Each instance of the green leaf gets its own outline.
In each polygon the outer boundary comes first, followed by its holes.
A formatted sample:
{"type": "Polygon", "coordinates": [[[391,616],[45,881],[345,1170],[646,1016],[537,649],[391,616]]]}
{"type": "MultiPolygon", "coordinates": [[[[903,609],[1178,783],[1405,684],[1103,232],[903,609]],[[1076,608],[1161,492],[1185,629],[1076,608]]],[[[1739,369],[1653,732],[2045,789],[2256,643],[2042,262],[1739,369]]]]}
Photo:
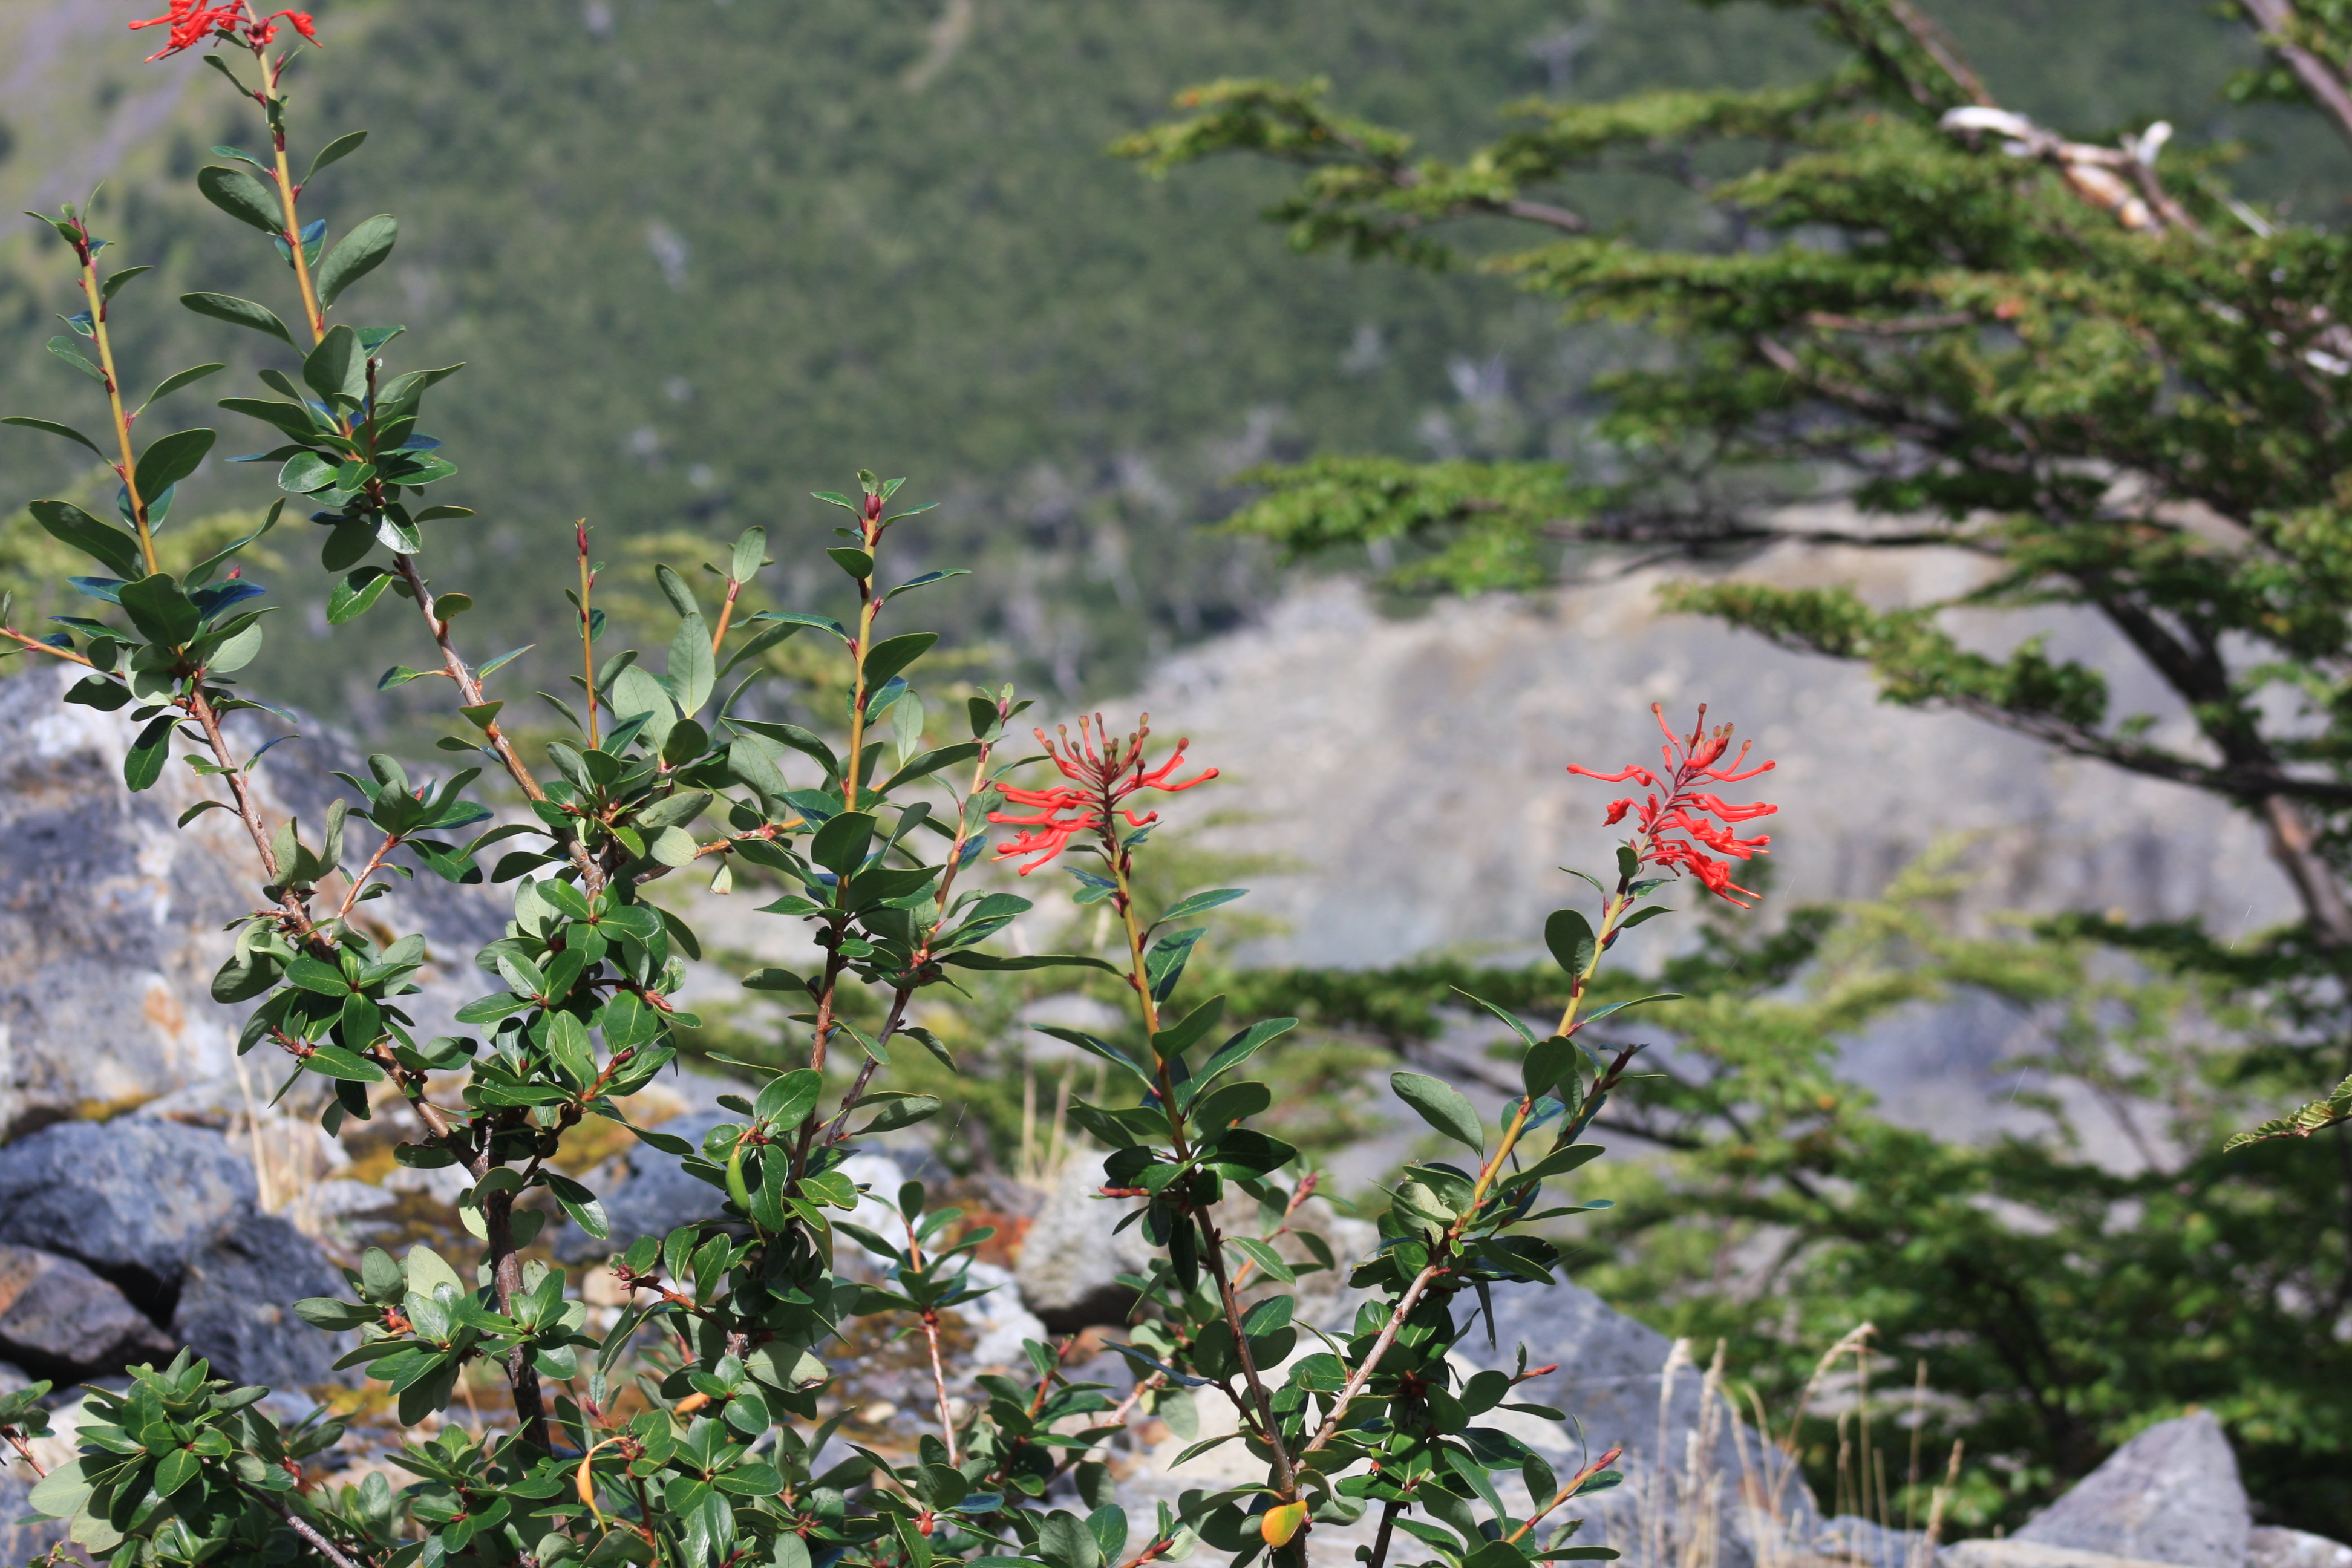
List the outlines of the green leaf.
{"type": "Polygon", "coordinates": [[[55,422],[29,416],[10,416],[0,419],[0,424],[14,426],[37,430],[74,441],[89,448],[103,461],[108,460],[107,456],[91,438],[72,427],[55,422]]]}
{"type": "Polygon", "coordinates": [[[821,1074],[806,1068],[782,1073],[762,1087],[753,1103],[754,1115],[772,1127],[796,1127],[816,1105],[824,1085],[821,1074]]]}
{"type": "Polygon", "coordinates": [[[1544,1179],[1570,1173],[1605,1152],[1604,1146],[1590,1144],[1573,1144],[1552,1152],[1538,1162],[1507,1178],[1513,1184],[1544,1179]]]}
{"type": "Polygon", "coordinates": [[[1206,932],[1202,927],[1166,934],[1158,940],[1145,958],[1146,977],[1155,1001],[1165,1003],[1180,982],[1193,947],[1206,932]]]}
{"type": "Polygon", "coordinates": [[[220,210],[266,234],[283,237],[283,208],[277,193],[248,171],[210,165],[198,173],[196,183],[201,193],[220,210]]]}
{"type": "Polygon", "coordinates": [[[349,132],[331,141],[315,156],[301,184],[306,187],[324,169],[348,156],[363,143],[370,132],[362,130],[349,132]]]}
{"type": "Polygon", "coordinates": [[[1088,955],[1066,954],[1001,955],[961,950],[940,956],[940,962],[947,965],[992,972],[1011,972],[1055,967],[1092,967],[1115,974],[1123,974],[1125,971],[1108,962],[1088,955]]]}
{"type": "Polygon", "coordinates": [[[135,581],[145,574],[144,565],[134,537],[93,517],[70,503],[57,500],[34,500],[27,509],[40,526],[52,536],[80,550],[107,567],[112,574],[126,581],[135,581]]]}
{"type": "Polygon", "coordinates": [[[107,378],[102,369],[81,353],[70,339],[59,335],[49,340],[47,346],[48,352],[101,384],[105,384],[107,378]]]}
{"type": "Polygon", "coordinates": [[[610,1224],[606,1210],[593,1194],[582,1184],[553,1172],[547,1172],[545,1178],[550,1190],[564,1211],[583,1232],[594,1238],[604,1239],[610,1236],[610,1224]]]}
{"type": "Polygon", "coordinates": [[[1564,909],[1553,912],[1547,920],[1544,933],[1547,947],[1562,970],[1572,977],[1584,975],[1591,964],[1597,949],[1592,929],[1585,918],[1576,910],[1564,909]]]}
{"type": "Polygon", "coordinates": [[[913,663],[940,640],[935,633],[909,633],[872,645],[862,663],[868,693],[877,689],[913,663]]]}
{"type": "Polygon", "coordinates": [[[345,625],[367,612],[391,585],[394,579],[391,573],[373,567],[363,567],[350,574],[338,582],[331,595],[327,616],[330,625],[345,625]]]}
{"type": "Polygon", "coordinates": [[[315,286],[320,309],[331,308],[347,287],[380,266],[392,251],[397,237],[397,221],[392,215],[375,215],[358,225],[329,252],[315,273],[315,286]]]}
{"type": "Polygon", "coordinates": [[[139,265],[121,269],[109,276],[101,286],[101,297],[103,300],[110,301],[122,288],[139,277],[156,269],[151,265],[139,265]]]}
{"type": "Polygon", "coordinates": [[[1147,1089],[1156,1088],[1156,1080],[1150,1070],[1122,1051],[1085,1032],[1056,1026],[1034,1026],[1037,1031],[1066,1042],[1125,1069],[1147,1089]]]}
{"type": "Polygon", "coordinates": [[[1221,889],[1188,895],[1159,917],[1161,923],[1187,917],[1238,900],[1247,895],[1248,889],[1221,889]]]}
{"type": "Polygon", "coordinates": [[[304,360],[303,379],[323,400],[331,403],[339,399],[356,405],[365,395],[367,356],[352,327],[340,325],[331,329],[304,360]]]}
{"type": "Polygon", "coordinates": [[[224,364],[215,363],[194,366],[169,376],[154,389],[142,406],[142,410],[174,392],[180,390],[226,368],[224,364]]]}
{"type": "Polygon", "coordinates": [[[326,1043],[313,1045],[310,1054],[302,1060],[307,1069],[334,1079],[357,1082],[375,1082],[383,1080],[385,1076],[379,1068],[343,1047],[326,1043]]]}
{"type": "Polygon", "coordinates": [[[216,434],[209,429],[198,428],[181,431],[158,439],[140,457],[134,472],[140,494],[152,500],[164,490],[194,472],[215,443],[216,434]]]}
{"type": "Polygon", "coordinates": [[[1592,1023],[1626,1009],[1654,1002],[1683,999],[1684,993],[1659,993],[1611,1004],[1596,1010],[1586,1018],[1585,1023],[1592,1023]]]}
{"type": "Polygon", "coordinates": [[[730,579],[736,582],[749,582],[765,561],[765,533],[764,529],[755,526],[745,529],[733,546],[729,571],[730,579]]]}
{"type": "Polygon", "coordinates": [[[1484,1135],[1481,1121],[1470,1101],[1460,1092],[1440,1079],[1423,1074],[1399,1072],[1391,1074],[1391,1084],[1397,1094],[1435,1130],[1475,1152],[1483,1152],[1484,1135]]]}
{"type": "Polygon", "coordinates": [[[118,593],[119,601],[142,637],[165,647],[179,647],[194,638],[202,626],[202,612],[169,575],[158,574],[124,584],[118,593]]]}
{"type": "Polygon", "coordinates": [[[214,567],[272,531],[280,520],[286,502],[281,499],[272,503],[260,524],[253,531],[207,557],[190,570],[184,580],[192,585],[200,585],[208,581],[214,567]]]}
{"type": "Polygon", "coordinates": [[[684,616],[670,645],[667,669],[670,688],[680,710],[689,717],[698,712],[709,700],[716,678],[709,629],[698,614],[684,616]]]}
{"type": "Polygon", "coordinates": [[[1566,1037],[1555,1035],[1539,1042],[1528,1048],[1522,1061],[1523,1082],[1527,1095],[1531,1098],[1542,1096],[1564,1081],[1575,1083],[1574,1068],[1582,1057],[1581,1049],[1566,1037]]]}
{"type": "Polygon", "coordinates": [[[655,573],[657,584],[675,613],[680,616],[700,616],[701,613],[698,599],[691,589],[677,573],[666,564],[656,564],[655,573]]]}
{"type": "Polygon", "coordinates": [[[1191,1105],[1218,1077],[1246,1061],[1274,1039],[1297,1026],[1297,1018],[1286,1017],[1261,1021],[1233,1036],[1204,1065],[1197,1075],[1179,1089],[1180,1109],[1191,1105]]]}
{"type": "Polygon", "coordinates": [[[142,792],[154,784],[160,777],[168,756],[168,742],[182,719],[174,714],[168,714],[150,721],[135,740],[126,753],[123,769],[126,784],[134,793],[142,792]]]}
{"type": "Polygon", "coordinates": [[[877,823],[872,815],[863,812],[846,812],[835,816],[817,831],[811,842],[810,857],[816,864],[839,875],[850,872],[865,858],[877,823]]]}
{"type": "Polygon", "coordinates": [[[277,314],[262,305],[238,298],[217,293],[200,292],[181,295],[181,304],[194,312],[257,331],[278,339],[290,348],[297,347],[289,331],[277,314]]]}
{"type": "Polygon", "coordinates": [[[879,1114],[856,1131],[856,1135],[889,1131],[918,1123],[937,1115],[945,1103],[938,1097],[898,1091],[875,1091],[854,1102],[856,1109],[880,1105],[879,1114]]]}

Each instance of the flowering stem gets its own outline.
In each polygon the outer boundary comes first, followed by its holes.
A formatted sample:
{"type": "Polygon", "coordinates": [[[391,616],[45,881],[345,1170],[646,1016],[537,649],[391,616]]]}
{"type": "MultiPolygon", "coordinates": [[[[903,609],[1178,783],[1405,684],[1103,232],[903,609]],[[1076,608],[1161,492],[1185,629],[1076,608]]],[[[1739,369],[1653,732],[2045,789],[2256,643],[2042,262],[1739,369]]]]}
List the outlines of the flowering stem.
{"type": "Polygon", "coordinates": [[[161,571],[152,539],[146,500],[139,493],[131,431],[133,416],[126,413],[108,324],[108,305],[99,278],[86,217],[74,220],[79,237],[74,243],[79,262],[79,280],[90,317],[93,343],[98,352],[113,427],[121,455],[116,468],[129,499],[129,509],[144,565],[151,576],[161,571]]]}
{"type": "Polygon", "coordinates": [[[599,748],[598,710],[599,702],[595,676],[591,600],[595,575],[589,559],[587,525],[583,517],[575,523],[580,582],[579,607],[582,642],[583,679],[586,700],[586,733],[590,751],[599,748]]]}
{"type": "MultiPolygon", "coordinates": [[[[1172,1079],[1152,1039],[1160,1031],[1160,1014],[1148,975],[1142,930],[1132,896],[1132,852],[1118,839],[1117,818],[1108,796],[1105,797],[1100,825],[1101,851],[1112,868],[1116,888],[1114,897],[1124,928],[1130,956],[1129,978],[1140,1007],[1161,1105],[1167,1118],[1173,1153],[1180,1164],[1191,1158],[1172,1079]]],[[[1185,1206],[1202,1234],[1201,1257],[1212,1274],[1255,1409],[1252,1413],[1273,1458],[1276,1489],[1285,1503],[1296,1500],[1297,1487],[1291,1460],[1250,1345],[1235,1288],[1223,1262],[1223,1241],[1208,1204],[1188,1197],[1185,1206]]]]}
{"type": "MultiPolygon", "coordinates": [[[[867,717],[866,658],[872,644],[872,629],[882,603],[874,591],[874,566],[870,564],[866,574],[857,579],[860,608],[855,651],[856,669],[849,716],[850,729],[844,765],[843,791],[845,810],[857,811],[863,768],[864,734],[867,717]]],[[[864,547],[870,563],[878,559],[880,498],[869,495],[861,524],[864,547]]]]}
{"type": "Polygon", "coordinates": [[[299,189],[291,179],[283,115],[283,101],[278,96],[278,86],[284,68],[291,54],[271,60],[265,46],[255,46],[255,55],[263,70],[263,88],[255,96],[263,106],[273,141],[274,177],[285,220],[284,238],[289,247],[313,344],[323,339],[327,328],[306,257],[298,212],[299,189]]]}
{"type": "MultiPolygon", "coordinates": [[[[1322,1449],[1338,1432],[1346,1411],[1371,1378],[1415,1306],[1432,1285],[1451,1271],[1446,1261],[1479,1212],[1486,1195],[1525,1130],[1534,1099],[1523,1096],[1495,1154],[1482,1165],[1471,1202],[1433,1250],[1433,1259],[1414,1279],[1392,1311],[1370,1350],[1343,1388],[1326,1420],[1304,1451],[1309,1455],[1322,1449]]],[[[1623,1049],[1608,1072],[1596,1084],[1577,1117],[1562,1131],[1559,1142],[1564,1146],[1580,1136],[1610,1092],[1617,1085],[1639,1047],[1623,1049]]]]}

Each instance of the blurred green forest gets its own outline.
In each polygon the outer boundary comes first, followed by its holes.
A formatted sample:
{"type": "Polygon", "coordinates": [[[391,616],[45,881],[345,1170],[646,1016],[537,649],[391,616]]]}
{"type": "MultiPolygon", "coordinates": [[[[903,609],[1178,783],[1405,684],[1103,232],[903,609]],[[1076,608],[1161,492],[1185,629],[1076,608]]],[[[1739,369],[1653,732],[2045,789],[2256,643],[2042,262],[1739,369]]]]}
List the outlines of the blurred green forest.
{"type": "MultiPolygon", "coordinates": [[[[685,529],[718,540],[762,523],[782,563],[764,581],[796,605],[834,590],[805,561],[828,526],[805,495],[863,465],[913,475],[911,495],[945,500],[924,568],[976,567],[950,634],[1066,698],[1118,688],[1165,649],[1242,621],[1280,588],[1263,552],[1206,528],[1240,500],[1227,477],[1252,463],[1327,452],[1576,457],[1583,450],[1591,373],[1644,348],[1638,339],[1565,332],[1500,282],[1297,259],[1253,213],[1284,187],[1280,170],[1227,165],[1156,183],[1102,155],[1107,142],[1158,116],[1177,87],[1224,72],[1328,77],[1371,118],[1432,128],[1432,151],[1455,152],[1492,133],[1511,100],[1539,92],[1608,97],[1647,85],[1797,81],[1830,58],[1803,20],[1753,4],[1705,12],[1674,0],[330,0],[319,12],[332,47],[305,59],[295,114],[301,152],[355,127],[373,139],[316,190],[335,233],[382,209],[401,216],[402,246],[365,300],[409,330],[398,363],[471,363],[442,394],[436,429],[462,472],[433,499],[478,508],[475,521],[440,525],[427,559],[442,586],[470,587],[534,552],[560,552],[583,513],[616,563],[625,536],[685,529]]],[[[246,390],[247,338],[169,302],[196,287],[284,303],[291,284],[188,184],[215,142],[259,146],[258,129],[192,58],[144,67],[138,38],[91,24],[89,5],[19,0],[0,9],[0,40],[15,33],[0,178],[13,206],[77,198],[85,178],[110,175],[99,228],[163,272],[125,300],[118,337],[144,376],[213,357],[233,367],[152,417],[223,426],[223,455],[270,445],[208,401],[246,390]],[[108,165],[142,142],[168,149],[152,164],[108,165]]],[[[2192,142],[2245,141],[2239,187],[2323,217],[2340,201],[2345,160],[2317,124],[2221,101],[2220,85],[2253,46],[2198,0],[1964,0],[1937,8],[2007,103],[2081,133],[2165,115],[2192,142]]],[[[268,685],[367,731],[396,730],[402,713],[374,677],[410,650],[394,617],[370,617],[327,638],[323,622],[273,638],[268,685]]],[[[64,258],[26,226],[0,251],[0,405],[44,415],[90,391],[41,350],[67,300],[64,258]]],[[[478,594],[478,653],[557,635],[567,608],[550,591],[543,602],[478,594]]],[[[0,469],[11,504],[76,483],[55,442],[0,431],[0,469]]],[[[267,500],[268,479],[214,460],[180,500],[181,517],[267,500]]],[[[1708,221],[1628,186],[1618,222],[1650,229],[1708,221]]],[[[299,571],[314,571],[299,522],[275,542],[299,571]]]]}

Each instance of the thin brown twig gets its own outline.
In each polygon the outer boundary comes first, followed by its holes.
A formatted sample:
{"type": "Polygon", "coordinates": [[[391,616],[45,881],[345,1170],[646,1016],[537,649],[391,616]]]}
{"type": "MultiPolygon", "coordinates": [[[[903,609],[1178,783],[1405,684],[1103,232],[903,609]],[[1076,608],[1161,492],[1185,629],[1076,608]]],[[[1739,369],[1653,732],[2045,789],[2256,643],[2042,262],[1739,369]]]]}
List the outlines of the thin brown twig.
{"type": "Polygon", "coordinates": [[[277,1513],[285,1523],[337,1568],[361,1568],[360,1564],[345,1553],[307,1521],[278,1500],[273,1494],[240,1482],[247,1493],[277,1513]]]}
{"type": "MultiPolygon", "coordinates": [[[[411,555],[395,554],[394,566],[424,617],[434,642],[443,657],[446,673],[457,683],[467,707],[481,707],[486,698],[478,680],[455,647],[449,634],[449,622],[435,615],[435,599],[411,555]]],[[[479,726],[508,773],[532,801],[544,802],[546,793],[492,717],[479,726]]],[[[590,853],[583,837],[575,831],[565,845],[568,855],[582,872],[585,892],[592,897],[602,890],[605,880],[603,868],[590,853]]]]}

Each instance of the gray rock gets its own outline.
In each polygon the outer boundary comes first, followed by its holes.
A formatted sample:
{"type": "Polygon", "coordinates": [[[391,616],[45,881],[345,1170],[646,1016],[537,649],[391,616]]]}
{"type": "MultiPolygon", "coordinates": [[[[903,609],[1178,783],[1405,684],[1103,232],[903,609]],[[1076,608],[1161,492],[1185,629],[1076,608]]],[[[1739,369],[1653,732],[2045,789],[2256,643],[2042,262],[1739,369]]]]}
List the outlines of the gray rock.
{"type": "Polygon", "coordinates": [[[2249,1532],[2246,1568],[2352,1568],[2352,1548],[2324,1537],[2304,1531],[2273,1527],[2256,1527],[2249,1532]]]}
{"type": "Polygon", "coordinates": [[[1803,1481],[1770,1443],[1727,1415],[1722,1402],[1703,1399],[1701,1370],[1684,1361],[1669,1385],[1662,1374],[1675,1346],[1667,1338],[1610,1308],[1591,1292],[1567,1282],[1552,1286],[1514,1285],[1495,1287],[1495,1343],[1489,1347],[1482,1321],[1463,1342],[1458,1352],[1477,1366],[1511,1370],[1524,1343],[1530,1366],[1557,1362],[1558,1370],[1521,1384],[1519,1398],[1566,1412],[1565,1426],[1514,1415],[1508,1431],[1545,1454],[1562,1474],[1611,1447],[1622,1447],[1623,1486],[1597,1495],[1586,1508],[1577,1544],[1612,1545],[1628,1557],[1647,1556],[1640,1536],[1645,1508],[1663,1485],[1675,1503],[1665,1510],[1668,1561],[1682,1561],[1684,1536],[1712,1514],[1721,1568],[1747,1568],[1763,1556],[1743,1494],[1753,1487],[1785,1542],[1812,1541],[1822,1530],[1817,1507],[1803,1481]]]}
{"type": "Polygon", "coordinates": [[[2219,1422],[2209,1411],[2155,1425],[2122,1447],[2095,1470],[2017,1532],[2015,1539],[2035,1543],[2200,1568],[2243,1568],[2248,1557],[2251,1520],[2234,1455],[2219,1422]]]}
{"type": "MultiPolygon", "coordinates": [[[[16,1474],[13,1468],[0,1470],[0,1562],[14,1563],[37,1562],[66,1536],[67,1525],[62,1521],[43,1521],[19,1523],[33,1511],[30,1502],[31,1483],[16,1474]]],[[[68,1556],[68,1561],[87,1561],[77,1556],[68,1556]]]]}
{"type": "Polygon", "coordinates": [[[73,1260],[22,1247],[0,1246],[0,1351],[37,1376],[65,1383],[121,1371],[126,1365],[170,1357],[174,1348],[171,1341],[114,1286],[73,1260]]]}
{"type": "MultiPolygon", "coordinates": [[[[677,1158],[637,1144],[627,1156],[627,1173],[622,1182],[597,1189],[608,1218],[610,1237],[602,1241],[566,1223],[554,1232],[552,1247],[560,1262],[577,1264],[620,1253],[640,1236],[662,1237],[679,1226],[718,1216],[726,1199],[719,1189],[686,1173],[677,1158]]],[[[723,1121],[741,1120],[724,1110],[685,1113],[662,1124],[657,1131],[685,1139],[698,1148],[703,1132],[723,1121]]]]}
{"type": "Polygon", "coordinates": [[[1970,1539],[1939,1550],[1935,1568],[2158,1568],[2145,1560],[2068,1548],[2013,1538],[1970,1539]]]}
{"type": "Polygon", "coordinates": [[[348,1296],[347,1284],[312,1240],[276,1215],[243,1215],[191,1260],[182,1283],[172,1331],[179,1342],[212,1363],[214,1373],[245,1384],[263,1384],[277,1389],[305,1387],[345,1378],[331,1367],[349,1336],[329,1333],[301,1321],[290,1310],[290,1302],[311,1296],[348,1296]]]}
{"type": "Polygon", "coordinates": [[[105,1123],[66,1121],[0,1149],[0,1242],[71,1257],[120,1287],[134,1305],[160,1321],[168,1320],[187,1265],[225,1226],[254,1208],[257,1190],[250,1165],[219,1133],[155,1119],[124,1118],[105,1123]]]}
{"type": "Polygon", "coordinates": [[[1926,1532],[1890,1528],[1865,1518],[1843,1514],[1824,1521],[1811,1546],[1815,1554],[1869,1568],[1906,1568],[1926,1547],[1926,1532]]]}
{"type": "MultiPolygon", "coordinates": [[[[124,787],[120,767],[135,728],[129,717],[58,702],[77,671],[44,668],[0,679],[0,1138],[16,1137],[52,1121],[110,1114],[229,1071],[245,1008],[213,1004],[207,988],[234,941],[223,926],[255,908],[260,877],[245,829],[226,812],[206,812],[183,831],[174,818],[211,790],[190,770],[173,763],[153,789],[134,796],[124,787]]],[[[448,1014],[485,988],[469,964],[474,949],[499,934],[507,910],[488,889],[452,886],[426,871],[367,908],[387,926],[426,933],[431,958],[413,1012],[426,1034],[448,1032],[448,1014]]],[[[332,773],[366,772],[356,750],[309,722],[301,742],[276,747],[252,776],[272,822],[295,814],[314,845],[330,800],[351,793],[332,773]]],[[[243,712],[231,721],[232,736],[247,752],[284,728],[265,716],[243,712]]]]}
{"type": "Polygon", "coordinates": [[[1119,1222],[1136,1205],[1097,1196],[1103,1180],[1099,1158],[1083,1155],[1070,1160],[1024,1238],[1015,1272],[1023,1302],[1053,1333],[1073,1332],[1091,1325],[1121,1322],[1135,1300],[1135,1291],[1116,1282],[1118,1274],[1147,1272],[1154,1251],[1138,1224],[1118,1231],[1119,1222]]]}

